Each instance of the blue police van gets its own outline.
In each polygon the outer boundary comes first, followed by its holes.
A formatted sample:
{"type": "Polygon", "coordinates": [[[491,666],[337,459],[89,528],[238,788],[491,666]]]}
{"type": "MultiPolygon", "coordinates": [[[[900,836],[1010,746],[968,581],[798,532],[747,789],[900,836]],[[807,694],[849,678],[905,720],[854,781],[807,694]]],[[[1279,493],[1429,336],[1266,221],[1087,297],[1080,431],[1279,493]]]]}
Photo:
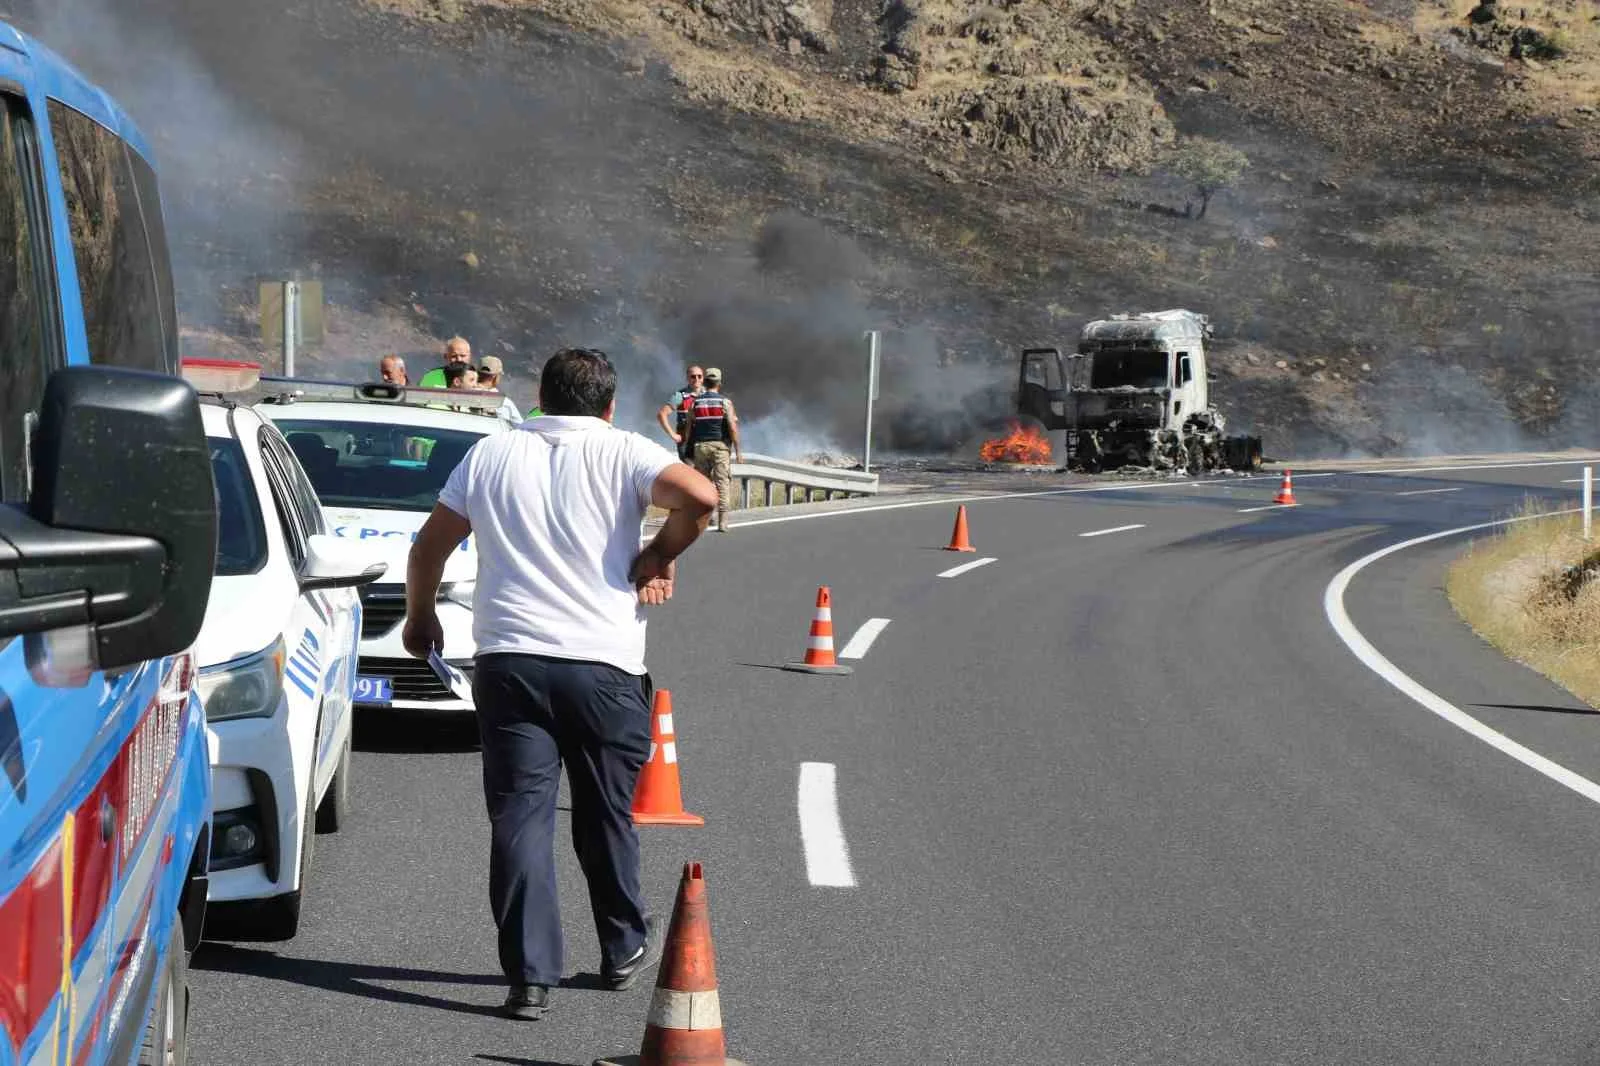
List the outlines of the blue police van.
{"type": "Polygon", "coordinates": [[[202,709],[194,692],[191,647],[205,614],[216,547],[214,484],[197,395],[180,376],[172,276],[155,173],[147,144],[114,102],[41,45],[0,21],[0,929],[0,1063],[181,1063],[186,1060],[187,962],[204,922],[211,786],[202,709]]]}

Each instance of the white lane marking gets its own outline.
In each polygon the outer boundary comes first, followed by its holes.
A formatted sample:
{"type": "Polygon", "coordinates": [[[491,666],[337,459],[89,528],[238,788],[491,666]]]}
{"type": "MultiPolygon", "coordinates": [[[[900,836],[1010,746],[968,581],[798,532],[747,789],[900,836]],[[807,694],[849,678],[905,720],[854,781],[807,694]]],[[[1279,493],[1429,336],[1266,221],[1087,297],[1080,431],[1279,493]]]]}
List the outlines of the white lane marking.
{"type": "Polygon", "coordinates": [[[952,578],[997,561],[996,557],[985,557],[940,572],[936,577],[945,578],[952,578]]]}
{"type": "Polygon", "coordinates": [[[862,625],[838,654],[837,658],[859,659],[865,656],[876,639],[891,621],[886,618],[871,618],[862,625]]]}
{"type": "Polygon", "coordinates": [[[807,762],[800,765],[798,792],[799,819],[809,881],[813,886],[854,887],[856,883],[851,867],[848,850],[839,816],[836,792],[836,771],[833,763],[807,762]]]}
{"type": "Polygon", "coordinates": [[[1461,470],[1512,469],[1535,468],[1574,465],[1582,465],[1595,462],[1595,458],[1550,461],[1477,464],[1468,464],[1428,467],[1404,467],[1351,471],[1357,474],[1387,474],[1428,473],[1461,470]]]}
{"type": "Polygon", "coordinates": [[[1273,504],[1269,505],[1241,509],[1236,513],[1250,513],[1283,509],[1298,506],[1297,504],[1273,504]]]}
{"type": "Polygon", "coordinates": [[[1394,493],[1397,497],[1456,492],[1463,491],[1464,486],[1459,487],[1443,488],[1438,488],[1422,490],[1413,490],[1394,493]]]}
{"type": "Polygon", "coordinates": [[[1596,803],[1600,803],[1600,785],[1535,752],[1482,723],[1405,674],[1367,641],[1351,620],[1344,605],[1344,595],[1352,579],[1367,566],[1387,556],[1414,546],[1443,538],[1522,521],[1578,513],[1574,508],[1544,515],[1524,516],[1462,527],[1413,538],[1374,552],[1354,562],[1339,572],[1326,588],[1324,599],[1325,612],[1331,626],[1353,654],[1377,675],[1426,709],[1494,748],[1596,803]]]}
{"type": "Polygon", "coordinates": [[[1114,527],[1095,531],[1085,532],[1078,534],[1081,537],[1094,537],[1117,533],[1124,532],[1145,528],[1145,524],[1131,524],[1122,526],[1114,527]]]}

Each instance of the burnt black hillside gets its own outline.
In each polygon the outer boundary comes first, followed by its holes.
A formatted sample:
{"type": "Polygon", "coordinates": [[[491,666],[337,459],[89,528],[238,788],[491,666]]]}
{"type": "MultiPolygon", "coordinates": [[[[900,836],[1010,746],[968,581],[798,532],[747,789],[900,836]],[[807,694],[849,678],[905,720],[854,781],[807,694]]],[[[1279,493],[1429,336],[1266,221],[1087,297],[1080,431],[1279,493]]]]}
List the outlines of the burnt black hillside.
{"type": "Polygon", "coordinates": [[[561,343],[600,344],[624,362],[636,421],[687,356],[724,366],[745,416],[759,416],[766,451],[858,436],[864,328],[889,329],[880,445],[908,451],[966,450],[1004,420],[1018,347],[1069,338],[1089,316],[1188,305],[1218,323],[1222,398],[1234,424],[1264,434],[1273,455],[1381,454],[1594,443],[1597,218],[1598,96],[1588,77],[1593,23],[1558,3],[1473,22],[1462,4],[1291,2],[864,2],[465,0],[11,0],[10,17],[63,51],[130,105],[162,163],[188,342],[195,355],[257,351],[256,283],[291,272],[324,281],[331,331],[313,366],[354,373],[390,349],[414,353],[413,365],[457,331],[529,381],[542,355],[561,343]],[[1205,210],[1173,159],[1191,136],[1238,149],[1249,163],[1205,210]]]}

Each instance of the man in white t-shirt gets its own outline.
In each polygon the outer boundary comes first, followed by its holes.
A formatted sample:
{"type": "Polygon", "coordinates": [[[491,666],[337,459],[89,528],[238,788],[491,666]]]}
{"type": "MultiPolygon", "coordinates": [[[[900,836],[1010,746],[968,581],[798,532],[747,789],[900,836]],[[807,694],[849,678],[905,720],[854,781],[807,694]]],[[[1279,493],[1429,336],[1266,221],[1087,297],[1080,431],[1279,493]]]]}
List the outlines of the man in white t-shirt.
{"type": "Polygon", "coordinates": [[[665,930],[646,913],[640,890],[638,837],[630,814],[636,781],[649,752],[651,684],[645,665],[646,608],[671,598],[675,559],[702,533],[718,499],[711,482],[658,444],[612,425],[617,376],[605,354],[589,349],[567,349],[545,363],[539,386],[541,416],[475,444],[452,473],[409,553],[404,645],[415,657],[446,649],[434,606],[445,561],[470,532],[477,538],[478,570],[473,606],[475,643],[473,691],[482,742],[484,787],[491,828],[490,897],[508,993],[502,1012],[522,1020],[540,1016],[563,972],[563,948],[553,847],[556,796],[563,762],[571,789],[574,846],[587,881],[602,957],[601,978],[609,988],[622,989],[659,961],[665,930]],[[670,512],[658,535],[640,549],[644,512],[651,503],[670,512]]]}

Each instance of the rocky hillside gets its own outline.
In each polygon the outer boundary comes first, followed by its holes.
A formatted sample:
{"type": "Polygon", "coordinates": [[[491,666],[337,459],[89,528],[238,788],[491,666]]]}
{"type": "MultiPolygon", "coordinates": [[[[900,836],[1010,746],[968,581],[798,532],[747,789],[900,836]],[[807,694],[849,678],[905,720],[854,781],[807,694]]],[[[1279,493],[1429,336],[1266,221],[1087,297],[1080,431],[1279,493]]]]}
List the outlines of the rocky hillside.
{"type": "Polygon", "coordinates": [[[601,343],[625,361],[637,418],[686,356],[725,367],[732,391],[775,451],[859,434],[862,329],[887,329],[881,445],[907,450],[968,450],[1004,420],[1019,347],[1069,339],[1089,316],[1183,305],[1209,313],[1218,326],[1222,403],[1278,455],[1382,454],[1594,442],[1589,340],[1596,327],[1595,253],[1600,250],[1600,25],[1590,4],[1413,0],[264,0],[225,12],[205,0],[147,0],[129,21],[107,0],[21,0],[14,14],[127,98],[162,155],[194,351],[245,352],[256,346],[255,283],[291,270],[323,279],[331,305],[320,365],[343,372],[395,347],[419,353],[460,331],[525,376],[556,343],[601,343]],[[155,75],[137,45],[166,56],[155,75]]]}

